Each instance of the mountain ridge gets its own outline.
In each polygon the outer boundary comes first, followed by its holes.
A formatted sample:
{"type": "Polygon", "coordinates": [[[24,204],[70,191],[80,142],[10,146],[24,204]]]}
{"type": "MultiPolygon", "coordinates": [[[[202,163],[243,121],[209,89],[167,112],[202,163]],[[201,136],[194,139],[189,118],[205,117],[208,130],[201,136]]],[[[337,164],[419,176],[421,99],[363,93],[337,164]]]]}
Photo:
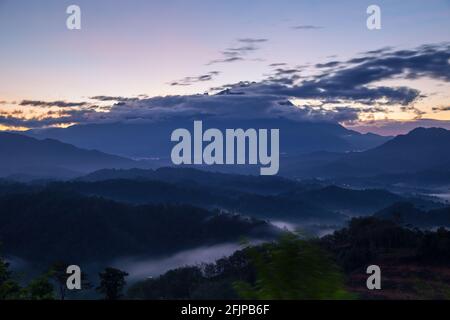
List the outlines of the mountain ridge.
{"type": "Polygon", "coordinates": [[[109,154],[96,150],[89,150],[78,148],[70,144],[65,143],[52,139],[47,139],[41,140],[16,133],[0,132],[0,149],[2,153],[0,160],[0,175],[5,176],[17,174],[28,174],[36,176],[51,176],[69,178],[85,173],[104,168],[129,168],[135,166],[139,166],[139,163],[127,158],[109,154]]]}

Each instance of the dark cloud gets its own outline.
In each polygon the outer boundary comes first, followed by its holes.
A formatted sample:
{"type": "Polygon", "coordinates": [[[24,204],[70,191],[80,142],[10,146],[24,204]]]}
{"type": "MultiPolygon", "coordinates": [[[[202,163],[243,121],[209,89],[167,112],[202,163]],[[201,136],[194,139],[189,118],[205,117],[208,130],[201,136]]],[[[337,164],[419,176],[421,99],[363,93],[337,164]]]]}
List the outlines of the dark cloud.
{"type": "Polygon", "coordinates": [[[342,63],[338,61],[332,61],[330,62],[329,62],[321,64],[315,64],[316,68],[329,68],[338,66],[342,63]]]}
{"type": "Polygon", "coordinates": [[[226,91],[218,95],[164,96],[125,102],[116,103],[106,112],[97,112],[93,109],[58,111],[50,111],[42,115],[30,118],[25,118],[21,115],[0,115],[0,123],[9,126],[22,126],[32,128],[46,127],[56,125],[76,123],[97,123],[134,122],[138,121],[151,122],[161,121],[173,118],[190,118],[245,119],[273,119],[284,118],[296,121],[348,121],[355,120],[359,111],[343,107],[329,108],[305,106],[297,107],[283,97],[268,95],[246,95],[231,91],[226,91]]]}
{"type": "Polygon", "coordinates": [[[242,43],[252,44],[263,43],[268,41],[268,39],[262,38],[242,38],[237,40],[242,43]]]}
{"type": "Polygon", "coordinates": [[[278,68],[275,70],[275,74],[278,76],[285,76],[295,74],[301,71],[300,69],[290,68],[291,69],[285,68],[278,68]]]}
{"type": "Polygon", "coordinates": [[[243,61],[247,55],[260,49],[257,45],[268,41],[268,39],[258,38],[242,38],[237,40],[238,43],[244,45],[239,45],[235,47],[230,47],[221,52],[222,56],[221,58],[215,59],[207,63],[207,65],[222,63],[228,63],[240,61],[243,61]]]}
{"type": "Polygon", "coordinates": [[[188,86],[194,83],[201,82],[211,81],[214,77],[220,74],[220,72],[218,71],[211,71],[206,74],[198,76],[192,77],[186,77],[180,80],[174,81],[169,84],[172,86],[188,86]]]}
{"type": "Polygon", "coordinates": [[[361,54],[367,55],[378,54],[391,51],[395,48],[391,47],[387,46],[388,47],[385,47],[378,49],[367,51],[366,51],[361,54]]]}
{"type": "Polygon", "coordinates": [[[29,100],[22,100],[19,105],[22,106],[44,107],[58,107],[63,108],[76,107],[80,107],[88,105],[88,103],[84,102],[76,102],[56,101],[51,101],[29,100]]]}
{"type": "Polygon", "coordinates": [[[107,96],[101,95],[99,96],[94,96],[89,98],[89,99],[94,100],[106,102],[113,101],[135,101],[139,99],[139,98],[132,97],[114,96],[107,96]]]}
{"type": "Polygon", "coordinates": [[[449,106],[444,106],[434,107],[431,109],[435,112],[450,111],[450,104],[449,106]]]}
{"type": "Polygon", "coordinates": [[[268,67],[278,67],[285,66],[288,64],[284,63],[273,63],[268,65],[270,66],[268,67]]]}
{"type": "Polygon", "coordinates": [[[234,47],[228,48],[224,51],[223,52],[222,51],[223,55],[230,57],[247,54],[247,53],[258,50],[258,47],[252,45],[248,45],[246,46],[234,47]]]}
{"type": "Polygon", "coordinates": [[[229,63],[239,61],[245,60],[243,58],[235,56],[236,57],[231,57],[222,59],[218,59],[210,61],[207,65],[210,65],[220,63],[229,63]]]}
{"type": "Polygon", "coordinates": [[[418,90],[406,87],[372,86],[374,82],[391,79],[397,77],[409,79],[415,79],[421,77],[427,77],[439,80],[450,81],[450,45],[431,45],[423,46],[413,50],[409,50],[407,55],[404,50],[389,52],[383,52],[377,55],[370,55],[361,60],[337,61],[333,61],[328,67],[339,65],[339,69],[327,70],[309,79],[293,84],[289,77],[279,77],[276,82],[271,78],[251,86],[246,91],[255,93],[324,100],[339,100],[359,102],[369,104],[380,103],[389,105],[398,104],[405,106],[423,97],[418,90]]]}
{"type": "Polygon", "coordinates": [[[296,25],[298,26],[293,26],[292,29],[299,30],[311,30],[322,29],[325,27],[313,25],[296,25]]]}
{"type": "Polygon", "coordinates": [[[405,87],[396,87],[394,88],[382,86],[370,88],[362,85],[353,85],[350,83],[336,83],[325,80],[314,81],[316,80],[304,81],[299,85],[292,85],[292,79],[288,78],[282,78],[278,79],[271,79],[270,82],[260,83],[251,87],[248,91],[254,94],[269,94],[294,98],[316,99],[324,101],[331,100],[339,100],[351,102],[357,102],[367,104],[373,104],[383,100],[388,100],[384,104],[399,104],[406,105],[416,100],[420,95],[418,90],[405,87]]]}

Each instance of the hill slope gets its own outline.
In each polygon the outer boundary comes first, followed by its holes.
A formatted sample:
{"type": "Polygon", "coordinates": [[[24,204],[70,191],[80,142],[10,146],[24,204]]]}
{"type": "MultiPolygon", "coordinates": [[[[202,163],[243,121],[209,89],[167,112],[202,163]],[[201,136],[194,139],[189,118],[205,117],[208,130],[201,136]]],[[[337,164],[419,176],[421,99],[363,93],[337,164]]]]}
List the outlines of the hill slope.
{"type": "Polygon", "coordinates": [[[49,139],[39,140],[22,135],[10,133],[0,133],[0,149],[1,153],[0,162],[0,176],[5,176],[17,174],[29,174],[35,176],[72,177],[84,173],[104,168],[127,168],[136,166],[136,162],[125,158],[116,156],[93,150],[86,150],[78,148],[72,145],[49,139]]]}
{"type": "Polygon", "coordinates": [[[405,135],[400,135],[378,147],[362,152],[344,155],[339,159],[320,167],[316,167],[312,172],[312,175],[327,177],[337,177],[350,176],[348,177],[388,174],[413,173],[447,165],[450,161],[450,131],[438,128],[418,128],[405,135]]]}
{"type": "Polygon", "coordinates": [[[90,197],[84,197],[74,194],[52,190],[29,194],[19,194],[0,197],[0,239],[3,251],[7,254],[37,262],[72,261],[77,263],[106,261],[123,256],[139,255],[154,256],[171,253],[189,248],[230,241],[237,241],[242,237],[270,237],[277,231],[265,222],[232,215],[214,214],[206,210],[187,206],[158,206],[154,205],[136,206],[90,197]]]}

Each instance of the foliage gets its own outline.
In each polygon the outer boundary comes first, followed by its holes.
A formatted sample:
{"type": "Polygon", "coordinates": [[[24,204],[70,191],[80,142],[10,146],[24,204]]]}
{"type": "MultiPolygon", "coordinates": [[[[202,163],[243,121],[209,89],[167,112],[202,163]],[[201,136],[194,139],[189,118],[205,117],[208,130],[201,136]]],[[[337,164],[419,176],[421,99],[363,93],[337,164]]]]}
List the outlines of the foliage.
{"type": "Polygon", "coordinates": [[[0,257],[0,300],[50,300],[54,299],[54,289],[52,284],[50,283],[48,274],[44,274],[30,282],[27,287],[22,287],[12,278],[12,273],[9,269],[9,264],[0,257]]]}
{"type": "Polygon", "coordinates": [[[27,295],[28,300],[51,300],[55,299],[54,289],[49,279],[49,274],[45,274],[33,280],[32,280],[26,289],[27,295]]]}
{"type": "Polygon", "coordinates": [[[235,287],[242,298],[249,299],[349,299],[354,297],[345,290],[344,279],[338,268],[323,250],[313,243],[303,240],[292,234],[286,234],[276,243],[265,244],[262,248],[253,248],[250,252],[251,260],[256,268],[257,276],[256,283],[236,282],[235,287]]]}
{"type": "Polygon", "coordinates": [[[9,269],[9,263],[7,262],[0,256],[0,300],[18,299],[23,297],[23,290],[17,282],[12,279],[12,273],[9,269]]]}
{"type": "Polygon", "coordinates": [[[5,245],[4,250],[26,260],[48,265],[57,260],[76,261],[80,264],[88,262],[103,262],[110,261],[118,256],[143,254],[150,255],[168,254],[202,245],[234,241],[243,236],[258,233],[264,238],[272,235],[273,228],[263,221],[243,218],[239,216],[223,214],[215,214],[210,211],[189,206],[179,205],[133,205],[115,202],[93,197],[87,197],[55,190],[51,192],[40,192],[25,196],[18,194],[0,197],[0,233],[5,245]]]}
{"type": "Polygon", "coordinates": [[[125,278],[129,274],[116,268],[107,267],[109,268],[105,268],[103,272],[99,273],[100,281],[100,285],[95,289],[100,293],[104,294],[106,300],[119,300],[122,296],[122,292],[126,284],[125,278]]]}
{"type": "MultiPolygon", "coordinates": [[[[60,300],[65,300],[67,293],[67,281],[70,276],[67,272],[67,268],[69,267],[69,264],[64,262],[59,261],[54,263],[50,269],[49,274],[51,281],[56,284],[60,300]]],[[[90,282],[87,278],[87,274],[85,272],[81,272],[81,290],[87,290],[92,288],[92,284],[90,282]]]]}

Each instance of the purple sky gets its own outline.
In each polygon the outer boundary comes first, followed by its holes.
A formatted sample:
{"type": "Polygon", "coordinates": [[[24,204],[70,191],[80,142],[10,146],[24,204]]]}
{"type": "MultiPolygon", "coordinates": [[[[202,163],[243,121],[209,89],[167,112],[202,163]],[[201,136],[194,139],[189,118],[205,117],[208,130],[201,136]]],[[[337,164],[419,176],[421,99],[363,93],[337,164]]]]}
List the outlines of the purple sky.
{"type": "Polygon", "coordinates": [[[419,125],[449,127],[450,113],[450,0],[412,1],[377,1],[382,13],[382,30],[371,31],[366,28],[366,9],[374,1],[306,1],[276,0],[244,1],[240,0],[218,1],[199,0],[123,1],[96,0],[56,1],[0,0],[0,37],[2,45],[0,52],[0,130],[34,128],[106,121],[120,121],[131,117],[153,119],[164,108],[183,112],[185,108],[208,108],[205,102],[235,111],[229,99],[209,97],[200,103],[190,95],[207,93],[213,94],[225,88],[246,93],[246,97],[237,102],[233,97],[233,105],[260,103],[264,106],[282,101],[291,101],[294,118],[317,121],[337,121],[353,129],[389,134],[404,132],[419,125]],[[80,5],[82,15],[82,30],[66,29],[66,7],[72,4],[80,5]],[[173,101],[172,95],[183,95],[183,104],[170,105],[173,101]],[[254,83],[243,87],[235,84],[244,81],[254,83]]]}

